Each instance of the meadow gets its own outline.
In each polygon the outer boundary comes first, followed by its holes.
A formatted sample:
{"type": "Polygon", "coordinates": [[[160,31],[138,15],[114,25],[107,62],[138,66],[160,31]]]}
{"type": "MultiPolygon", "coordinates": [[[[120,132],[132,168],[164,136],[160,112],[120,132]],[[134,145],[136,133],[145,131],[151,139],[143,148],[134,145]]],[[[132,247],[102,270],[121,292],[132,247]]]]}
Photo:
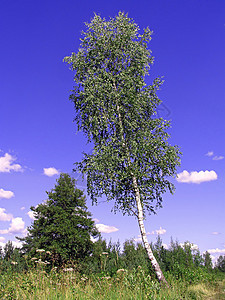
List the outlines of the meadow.
{"type": "Polygon", "coordinates": [[[164,272],[166,278],[170,287],[161,286],[155,278],[153,273],[151,274],[141,266],[129,270],[125,269],[119,269],[110,276],[107,261],[103,261],[100,267],[101,272],[97,273],[92,272],[88,269],[84,272],[87,265],[80,269],[80,266],[74,264],[58,267],[49,267],[46,261],[39,259],[28,262],[26,268],[22,267],[21,262],[17,262],[12,260],[5,263],[5,269],[1,263],[0,292],[0,299],[33,299],[38,300],[49,299],[100,299],[104,300],[109,299],[169,299],[174,300],[187,299],[225,299],[225,273],[217,270],[206,271],[203,267],[194,269],[183,269],[183,273],[179,275],[175,272],[164,272]]]}

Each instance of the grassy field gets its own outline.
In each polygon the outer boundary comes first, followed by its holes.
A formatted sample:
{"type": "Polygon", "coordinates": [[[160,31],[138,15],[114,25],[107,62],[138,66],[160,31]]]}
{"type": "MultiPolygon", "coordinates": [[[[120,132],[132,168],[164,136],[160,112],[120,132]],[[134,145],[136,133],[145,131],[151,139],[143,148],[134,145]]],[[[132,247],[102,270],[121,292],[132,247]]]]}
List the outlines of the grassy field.
{"type": "Polygon", "coordinates": [[[188,299],[225,299],[225,277],[218,278],[211,281],[203,281],[196,284],[191,284],[187,282],[179,280],[175,280],[170,274],[167,274],[167,278],[170,288],[161,287],[157,281],[153,280],[150,276],[146,276],[141,268],[135,271],[129,272],[122,270],[118,271],[116,275],[112,277],[100,275],[92,275],[88,276],[77,273],[72,269],[68,268],[58,272],[54,269],[48,273],[43,270],[34,269],[25,273],[9,272],[2,275],[0,281],[0,299],[41,299],[69,299],[116,299],[169,299],[173,300],[188,299]]]}

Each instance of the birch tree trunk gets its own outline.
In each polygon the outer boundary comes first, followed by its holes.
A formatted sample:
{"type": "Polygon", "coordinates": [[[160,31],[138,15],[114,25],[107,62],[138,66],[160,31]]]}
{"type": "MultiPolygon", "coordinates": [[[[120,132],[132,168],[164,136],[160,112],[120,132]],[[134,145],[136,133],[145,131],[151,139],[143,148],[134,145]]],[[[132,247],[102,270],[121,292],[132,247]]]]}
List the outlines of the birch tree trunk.
{"type": "Polygon", "coordinates": [[[143,243],[149,259],[150,259],[151,263],[152,266],[160,283],[166,284],[167,287],[170,287],[169,286],[165,278],[157,261],[154,256],[150,246],[147,239],[146,232],[143,220],[144,219],[142,206],[141,203],[139,191],[137,184],[136,178],[134,176],[133,178],[133,182],[135,190],[136,197],[136,201],[138,213],[138,221],[142,239],[143,243]]]}
{"type": "MultiPolygon", "coordinates": [[[[138,214],[137,217],[143,243],[149,259],[159,281],[159,282],[165,284],[168,288],[169,286],[165,278],[157,261],[154,256],[150,246],[147,239],[146,232],[143,220],[144,220],[143,211],[140,196],[139,190],[136,178],[132,171],[131,175],[133,179],[133,184],[135,192],[136,202],[138,214]]],[[[119,120],[120,128],[120,132],[121,138],[123,142],[123,146],[125,150],[129,167],[131,167],[131,161],[129,153],[123,133],[123,127],[122,120],[120,112],[120,108],[117,100],[116,98],[116,103],[119,120]]],[[[114,82],[114,87],[116,90],[116,86],[114,82]]]]}

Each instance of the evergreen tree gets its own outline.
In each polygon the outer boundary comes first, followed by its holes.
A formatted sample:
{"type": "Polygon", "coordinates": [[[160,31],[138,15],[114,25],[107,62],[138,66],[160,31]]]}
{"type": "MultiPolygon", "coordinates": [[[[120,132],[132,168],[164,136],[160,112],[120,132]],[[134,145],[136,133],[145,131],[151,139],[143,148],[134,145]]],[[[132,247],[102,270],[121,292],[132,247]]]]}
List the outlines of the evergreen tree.
{"type": "Polygon", "coordinates": [[[28,235],[24,238],[17,238],[23,242],[22,250],[30,255],[35,256],[35,251],[38,249],[42,249],[51,253],[59,265],[70,260],[74,260],[83,259],[92,253],[93,247],[93,242],[91,241],[91,237],[96,237],[98,232],[94,225],[94,221],[90,218],[91,214],[87,210],[85,197],[82,191],[75,187],[75,180],[71,178],[68,174],[61,174],[54,189],[47,193],[48,197],[47,201],[35,207],[31,207],[31,209],[34,213],[35,219],[32,225],[28,229],[28,235]]]}
{"type": "Polygon", "coordinates": [[[4,260],[10,260],[12,258],[14,251],[14,245],[13,247],[12,241],[9,241],[5,244],[4,249],[4,260]]]}
{"type": "Polygon", "coordinates": [[[225,272],[225,254],[223,257],[221,254],[217,260],[216,264],[216,268],[223,272],[225,272]]]}
{"type": "Polygon", "coordinates": [[[212,259],[210,254],[207,250],[204,254],[203,252],[203,257],[204,265],[208,270],[212,270],[213,265],[212,263],[212,259]]]}
{"type": "Polygon", "coordinates": [[[149,258],[160,282],[166,282],[147,240],[144,224],[144,218],[147,212],[155,213],[157,208],[162,207],[162,194],[167,190],[174,192],[174,186],[167,178],[176,175],[176,168],[179,163],[180,153],[177,147],[169,145],[167,141],[169,137],[167,130],[170,125],[168,121],[156,117],[156,108],[161,103],[156,93],[162,83],[160,79],[156,78],[151,85],[146,85],[145,78],[154,59],[147,47],[148,43],[151,39],[152,32],[147,28],[143,34],[139,34],[139,28],[124,12],[108,21],[96,15],[89,24],[86,24],[87,28],[83,35],[78,53],[65,58],[75,72],[74,80],[76,85],[71,96],[76,112],[75,119],[78,125],[78,130],[82,129],[89,141],[94,143],[94,149],[92,154],[86,154],[82,162],[77,164],[78,170],[87,175],[87,188],[93,202],[97,202],[97,198],[105,194],[108,200],[115,200],[114,208],[137,218],[143,242],[149,258]]]}

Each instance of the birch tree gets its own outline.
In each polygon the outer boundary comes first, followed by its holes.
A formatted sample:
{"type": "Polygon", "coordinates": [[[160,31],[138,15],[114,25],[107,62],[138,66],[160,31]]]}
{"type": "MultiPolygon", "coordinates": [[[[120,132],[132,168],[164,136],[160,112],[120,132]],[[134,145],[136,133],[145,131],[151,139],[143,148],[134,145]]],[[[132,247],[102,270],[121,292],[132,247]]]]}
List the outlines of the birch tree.
{"type": "Polygon", "coordinates": [[[144,225],[144,219],[148,213],[153,214],[162,206],[162,194],[168,190],[173,194],[174,186],[168,178],[176,175],[176,168],[180,162],[180,153],[178,147],[169,145],[168,141],[169,135],[166,130],[171,126],[168,121],[157,117],[156,110],[161,101],[156,94],[162,83],[160,78],[155,78],[150,86],[144,81],[154,60],[148,46],[152,33],[147,27],[141,35],[138,25],[124,13],[120,12],[116,17],[107,20],[96,14],[90,23],[85,23],[86,31],[82,33],[81,43],[78,52],[64,58],[74,73],[75,85],[70,98],[74,104],[75,112],[75,120],[79,130],[83,130],[88,142],[92,142],[93,150],[91,154],[84,153],[83,161],[76,163],[76,169],[87,176],[87,191],[93,203],[97,203],[99,198],[105,195],[108,201],[114,200],[114,211],[120,211],[125,214],[134,216],[138,222],[144,246],[159,281],[166,283],[164,276],[153,254],[148,242],[144,225]]]}

